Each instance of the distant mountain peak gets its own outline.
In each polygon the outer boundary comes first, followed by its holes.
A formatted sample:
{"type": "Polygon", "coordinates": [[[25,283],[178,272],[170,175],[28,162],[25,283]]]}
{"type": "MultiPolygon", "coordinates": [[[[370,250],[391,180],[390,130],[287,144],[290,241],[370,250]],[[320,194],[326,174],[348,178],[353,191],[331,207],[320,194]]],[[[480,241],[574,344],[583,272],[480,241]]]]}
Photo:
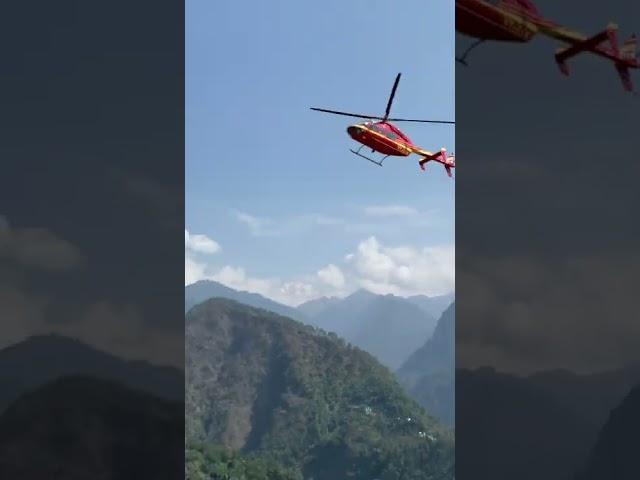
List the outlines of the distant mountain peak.
{"type": "Polygon", "coordinates": [[[408,354],[420,346],[432,333],[437,320],[418,306],[404,298],[392,294],[382,295],[376,294],[364,289],[360,289],[345,298],[332,301],[311,303],[300,307],[308,315],[308,322],[328,332],[334,332],[341,337],[373,355],[386,366],[394,370],[405,360],[408,354]]]}
{"type": "Polygon", "coordinates": [[[90,376],[102,379],[119,381],[127,385],[144,390],[162,397],[171,399],[182,398],[184,391],[184,376],[182,371],[176,368],[163,366],[156,366],[143,361],[130,361],[95,348],[77,339],[55,334],[33,336],[0,350],[0,411],[16,398],[26,391],[63,377],[77,375],[90,376]]]}
{"type": "Polygon", "coordinates": [[[376,296],[376,294],[375,294],[370,291],[363,288],[359,288],[345,298],[371,298],[376,296]]]}
{"type": "Polygon", "coordinates": [[[194,306],[207,300],[213,298],[227,298],[251,306],[268,310],[281,315],[301,321],[304,319],[304,315],[301,311],[294,308],[277,302],[257,293],[236,290],[214,281],[210,280],[202,280],[189,285],[185,286],[185,313],[194,306]]]}
{"type": "Polygon", "coordinates": [[[43,354],[49,354],[60,351],[71,352],[79,352],[88,353],[113,358],[117,358],[115,355],[98,349],[88,344],[77,338],[54,333],[40,334],[33,335],[8,346],[0,351],[0,357],[7,358],[15,354],[21,355],[27,352],[31,352],[43,354]]]}

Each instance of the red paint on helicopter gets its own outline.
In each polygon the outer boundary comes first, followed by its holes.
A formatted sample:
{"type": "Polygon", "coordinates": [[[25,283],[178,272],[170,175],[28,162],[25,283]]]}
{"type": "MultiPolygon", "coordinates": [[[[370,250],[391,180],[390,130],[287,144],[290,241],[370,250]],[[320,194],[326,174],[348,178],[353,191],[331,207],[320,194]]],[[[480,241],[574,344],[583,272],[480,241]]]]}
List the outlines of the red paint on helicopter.
{"type": "Polygon", "coordinates": [[[443,165],[447,173],[451,177],[451,169],[455,167],[455,159],[453,155],[447,155],[444,148],[435,153],[430,152],[414,145],[408,137],[390,122],[411,122],[453,124],[453,121],[428,120],[421,120],[394,118],[389,118],[390,110],[401,75],[400,72],[396,78],[387,105],[384,117],[373,116],[316,108],[311,110],[371,120],[366,122],[349,126],[347,130],[348,135],[355,141],[361,144],[360,148],[351,152],[376,164],[382,166],[382,162],[389,156],[408,156],[414,153],[423,157],[418,162],[423,171],[428,161],[434,161],[443,165]],[[360,153],[361,149],[366,146],[373,152],[377,152],[385,156],[379,162],[360,153]],[[373,119],[382,120],[378,122],[371,121],[373,119]]]}

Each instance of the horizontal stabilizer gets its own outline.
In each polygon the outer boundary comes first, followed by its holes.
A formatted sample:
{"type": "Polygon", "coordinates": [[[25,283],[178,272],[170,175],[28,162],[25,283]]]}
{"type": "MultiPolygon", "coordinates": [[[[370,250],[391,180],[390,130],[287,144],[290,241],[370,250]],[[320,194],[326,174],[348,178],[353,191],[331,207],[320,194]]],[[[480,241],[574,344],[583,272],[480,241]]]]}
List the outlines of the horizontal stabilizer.
{"type": "Polygon", "coordinates": [[[566,61],[572,57],[584,52],[591,52],[606,58],[614,63],[614,65],[626,91],[633,91],[633,87],[631,77],[629,72],[629,68],[638,68],[639,66],[636,56],[637,42],[636,36],[632,35],[621,47],[618,43],[616,35],[617,25],[610,24],[607,29],[585,40],[577,41],[568,47],[558,50],[555,55],[556,61],[561,72],[565,75],[569,75],[569,69],[566,61]],[[609,44],[605,46],[601,45],[605,42],[609,44]]]}
{"type": "Polygon", "coordinates": [[[441,148],[440,152],[434,153],[419,149],[416,149],[415,152],[423,156],[419,163],[421,169],[425,171],[425,165],[430,161],[435,161],[443,165],[449,177],[453,177],[452,176],[451,168],[455,168],[455,157],[453,154],[447,155],[445,148],[441,148]]]}
{"type": "Polygon", "coordinates": [[[616,31],[610,27],[610,28],[587,39],[576,43],[566,48],[558,50],[555,55],[557,63],[564,63],[567,59],[584,52],[592,50],[599,45],[608,39],[611,33],[616,31]]]}
{"type": "Polygon", "coordinates": [[[563,48],[558,50],[555,55],[555,58],[559,68],[564,75],[569,75],[569,69],[566,63],[567,60],[583,52],[592,51],[602,43],[608,39],[615,46],[615,31],[618,25],[610,24],[607,29],[585,40],[577,42],[569,47],[563,48]]]}

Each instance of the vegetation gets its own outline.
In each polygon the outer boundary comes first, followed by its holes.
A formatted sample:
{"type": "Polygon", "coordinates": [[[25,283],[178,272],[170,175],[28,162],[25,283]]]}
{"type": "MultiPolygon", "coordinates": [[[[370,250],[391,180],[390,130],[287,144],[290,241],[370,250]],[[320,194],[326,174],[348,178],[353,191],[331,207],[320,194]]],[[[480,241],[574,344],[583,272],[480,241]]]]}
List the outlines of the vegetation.
{"type": "Polygon", "coordinates": [[[28,480],[56,478],[70,480],[116,478],[120,480],[172,480],[180,477],[184,468],[184,404],[162,400],[149,394],[131,389],[117,382],[87,377],[76,376],[58,379],[23,395],[9,406],[0,417],[0,478],[28,480]]]}
{"type": "Polygon", "coordinates": [[[454,441],[451,432],[425,413],[419,405],[405,395],[391,373],[370,355],[347,344],[336,336],[263,310],[254,309],[228,300],[214,299],[192,308],[186,318],[187,364],[187,437],[190,445],[206,444],[222,446],[227,450],[191,446],[188,451],[190,478],[236,478],[241,479],[284,478],[326,480],[342,479],[421,480],[452,478],[454,441]],[[268,470],[281,477],[264,476],[268,470]]]}
{"type": "Polygon", "coordinates": [[[186,480],[299,480],[300,477],[270,459],[253,456],[244,456],[221,447],[206,445],[190,445],[186,451],[185,458],[186,480]]]}

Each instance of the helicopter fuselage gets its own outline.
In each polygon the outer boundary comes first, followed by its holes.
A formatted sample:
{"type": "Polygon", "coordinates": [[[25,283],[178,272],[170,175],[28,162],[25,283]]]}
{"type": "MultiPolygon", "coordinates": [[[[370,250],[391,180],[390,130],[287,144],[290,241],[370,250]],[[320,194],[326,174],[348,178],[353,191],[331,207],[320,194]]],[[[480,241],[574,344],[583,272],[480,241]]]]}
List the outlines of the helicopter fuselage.
{"type": "Polygon", "coordinates": [[[398,129],[391,124],[386,122],[368,122],[349,126],[346,131],[353,140],[366,146],[379,153],[390,156],[408,156],[415,151],[415,147],[409,139],[398,129]]]}

